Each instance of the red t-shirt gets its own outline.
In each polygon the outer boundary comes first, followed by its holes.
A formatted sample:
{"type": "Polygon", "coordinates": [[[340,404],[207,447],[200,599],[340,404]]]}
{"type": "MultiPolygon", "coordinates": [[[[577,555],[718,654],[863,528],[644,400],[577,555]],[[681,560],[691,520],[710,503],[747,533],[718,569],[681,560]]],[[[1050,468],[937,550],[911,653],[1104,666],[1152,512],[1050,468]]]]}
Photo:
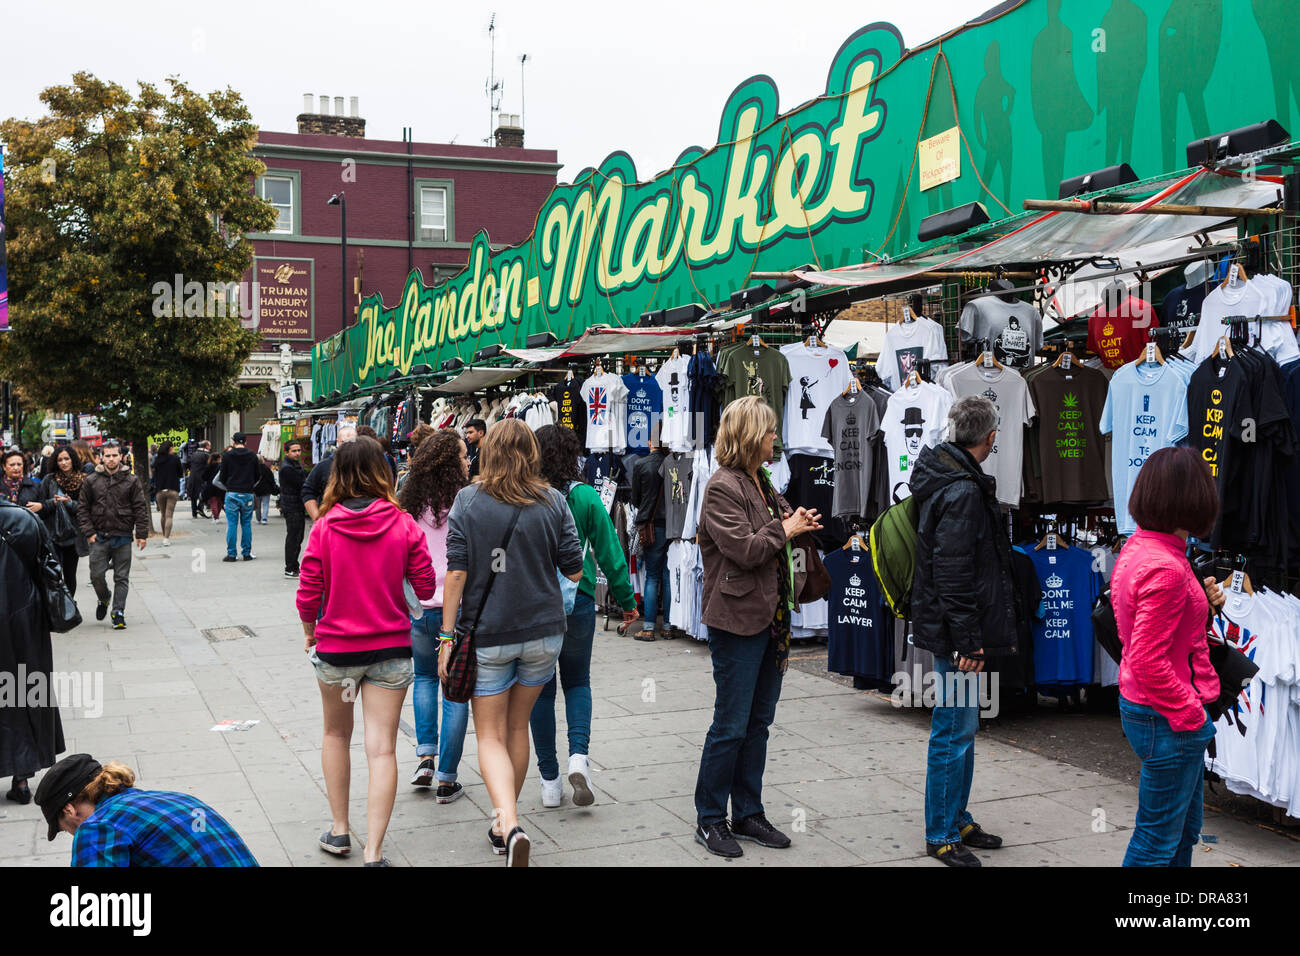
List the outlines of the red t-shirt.
{"type": "Polygon", "coordinates": [[[1107,310],[1104,306],[1099,308],[1089,317],[1087,348],[1100,357],[1107,368],[1115,369],[1138,358],[1148,342],[1148,329],[1159,327],[1159,319],[1150,304],[1133,296],[1129,297],[1114,310],[1107,310]]]}

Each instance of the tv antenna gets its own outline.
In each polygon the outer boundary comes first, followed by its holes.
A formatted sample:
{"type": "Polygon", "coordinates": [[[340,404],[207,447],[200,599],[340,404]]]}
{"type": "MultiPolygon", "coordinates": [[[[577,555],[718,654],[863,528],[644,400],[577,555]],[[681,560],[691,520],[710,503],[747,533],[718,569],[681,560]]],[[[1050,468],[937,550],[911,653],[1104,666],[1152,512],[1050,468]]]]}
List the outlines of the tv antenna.
{"type": "Polygon", "coordinates": [[[495,116],[499,108],[503,82],[495,77],[495,11],[491,15],[488,30],[490,41],[490,73],[486,86],[485,91],[489,101],[489,136],[484,139],[484,143],[491,143],[495,126],[495,116]]]}
{"type": "Polygon", "coordinates": [[[526,129],[525,110],[525,100],[524,95],[525,91],[524,76],[524,67],[528,57],[527,52],[520,55],[521,81],[521,100],[520,125],[526,129]]]}

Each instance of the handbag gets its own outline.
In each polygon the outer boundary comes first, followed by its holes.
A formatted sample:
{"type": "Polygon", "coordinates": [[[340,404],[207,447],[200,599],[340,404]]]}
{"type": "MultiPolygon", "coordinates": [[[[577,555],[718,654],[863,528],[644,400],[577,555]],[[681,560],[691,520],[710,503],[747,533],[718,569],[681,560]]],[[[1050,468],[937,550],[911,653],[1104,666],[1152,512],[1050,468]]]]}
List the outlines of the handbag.
{"type": "Polygon", "coordinates": [[[51,498],[49,504],[51,508],[50,517],[50,529],[51,537],[55,545],[65,548],[75,545],[78,534],[78,531],[68,513],[66,504],[54,503],[51,498]]]}
{"type": "MultiPolygon", "coordinates": [[[[82,617],[64,579],[62,567],[46,535],[42,534],[40,547],[35,557],[33,577],[42,599],[50,630],[55,633],[65,633],[82,624],[82,617]]],[[[17,552],[7,532],[0,531],[0,536],[6,544],[17,552]]]]}
{"type": "Polygon", "coordinates": [[[826,569],[810,532],[803,532],[795,537],[792,542],[793,547],[804,552],[806,556],[802,582],[797,595],[798,603],[802,605],[817,602],[828,595],[831,585],[831,579],[826,569]]]}
{"type": "MultiPolygon", "coordinates": [[[[476,686],[477,674],[477,658],[473,640],[484,608],[498,574],[495,560],[472,625],[458,625],[448,664],[448,674],[443,682],[444,698],[454,703],[467,703],[472,697],[476,686]]],[[[506,531],[498,553],[504,557],[522,509],[516,507],[506,531]]]]}
{"type": "Polygon", "coordinates": [[[1110,587],[1106,586],[1095,602],[1091,613],[1094,635],[1097,642],[1116,664],[1120,663],[1122,652],[1122,646],[1118,633],[1118,627],[1111,599],[1110,587]]]}

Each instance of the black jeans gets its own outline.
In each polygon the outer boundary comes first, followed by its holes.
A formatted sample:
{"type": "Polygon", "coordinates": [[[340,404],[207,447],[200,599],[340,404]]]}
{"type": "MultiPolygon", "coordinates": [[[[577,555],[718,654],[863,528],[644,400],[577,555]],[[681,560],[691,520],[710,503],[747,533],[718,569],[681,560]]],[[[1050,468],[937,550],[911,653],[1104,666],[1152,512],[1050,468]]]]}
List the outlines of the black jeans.
{"type": "Polygon", "coordinates": [[[729,797],[734,822],[764,812],[761,795],[769,730],[780,694],[783,676],[777,665],[769,627],[753,636],[738,635],[709,626],[709,640],[716,691],[714,717],[704,745],[695,794],[698,824],[706,827],[726,820],[729,797]]]}
{"type": "Polygon", "coordinates": [[[79,560],[79,556],[75,545],[64,546],[56,546],[56,550],[60,560],[66,585],[71,595],[75,598],[76,582],[76,572],[79,560]]]}
{"type": "Polygon", "coordinates": [[[306,519],[306,511],[285,511],[284,516],[286,524],[285,555],[285,570],[296,572],[300,570],[299,560],[306,519]]]}

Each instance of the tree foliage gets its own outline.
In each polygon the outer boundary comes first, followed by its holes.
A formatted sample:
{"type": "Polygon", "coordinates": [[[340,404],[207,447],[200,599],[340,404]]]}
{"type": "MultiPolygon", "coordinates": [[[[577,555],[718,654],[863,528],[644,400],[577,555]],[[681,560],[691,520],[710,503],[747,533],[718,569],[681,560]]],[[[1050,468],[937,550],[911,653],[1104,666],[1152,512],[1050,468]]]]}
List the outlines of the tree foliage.
{"type": "Polygon", "coordinates": [[[261,391],[237,385],[241,363],[259,343],[259,333],[242,326],[237,310],[208,308],[205,315],[156,314],[154,285],[176,281],[226,284],[240,281],[252,262],[253,248],[245,234],[270,230],[275,222],[275,208],[255,196],[251,186],[265,166],[249,154],[257,133],[240,95],[229,88],[203,97],[172,76],[165,91],[142,81],[134,98],[125,88],[82,72],[67,86],[51,86],[40,95],[49,113],[34,122],[13,118],[0,123],[0,140],[6,143],[5,190],[12,331],[0,339],[0,370],[17,385],[25,405],[65,411],[93,411],[110,433],[137,438],[171,429],[200,426],[214,415],[253,407],[261,391]]]}

